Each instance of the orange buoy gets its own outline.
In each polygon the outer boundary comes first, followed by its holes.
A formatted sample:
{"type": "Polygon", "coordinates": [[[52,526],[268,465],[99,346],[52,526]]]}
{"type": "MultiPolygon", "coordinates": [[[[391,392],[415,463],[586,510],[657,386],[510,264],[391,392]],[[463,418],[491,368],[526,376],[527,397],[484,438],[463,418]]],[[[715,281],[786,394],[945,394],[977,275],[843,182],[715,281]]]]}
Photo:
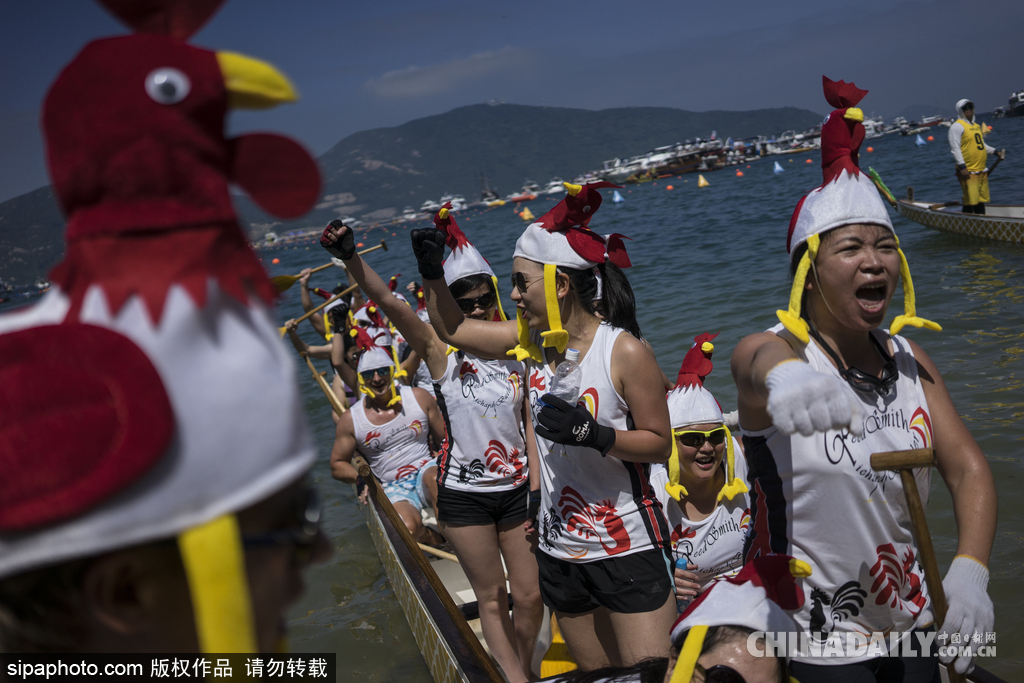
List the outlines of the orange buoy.
{"type": "Polygon", "coordinates": [[[749,164],[745,167],[750,168],[751,166],[749,164]]]}
{"type": "Polygon", "coordinates": [[[275,258],[272,260],[272,264],[278,264],[280,263],[280,259],[279,258],[275,258]]]}
{"type": "Polygon", "coordinates": [[[807,159],[805,163],[812,163],[812,159],[807,159]]]}
{"type": "Polygon", "coordinates": [[[934,137],[930,135],[927,137],[927,141],[930,142],[934,141],[934,137]]]}
{"type": "Polygon", "coordinates": [[[870,146],[866,148],[866,151],[870,153],[874,151],[873,147],[870,146]]]}
{"type": "Polygon", "coordinates": [[[666,190],[673,190],[674,188],[674,186],[672,185],[667,185],[666,188],[666,190]]]}
{"type": "Polygon", "coordinates": [[[738,177],[743,177],[744,175],[743,171],[737,170],[736,175],[738,177]]]}
{"type": "Polygon", "coordinates": [[[356,245],[358,247],[363,247],[364,245],[365,244],[361,242],[356,245]]]}

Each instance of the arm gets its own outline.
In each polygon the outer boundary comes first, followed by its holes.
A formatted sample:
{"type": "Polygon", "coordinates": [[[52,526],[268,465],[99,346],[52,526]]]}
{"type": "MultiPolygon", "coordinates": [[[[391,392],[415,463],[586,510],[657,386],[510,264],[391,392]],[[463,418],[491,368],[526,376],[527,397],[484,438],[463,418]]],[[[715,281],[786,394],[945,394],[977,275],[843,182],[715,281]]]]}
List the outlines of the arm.
{"type": "Polygon", "coordinates": [[[401,369],[406,372],[406,376],[404,380],[407,385],[411,385],[415,374],[418,370],[419,366],[422,361],[418,353],[414,350],[410,349],[406,359],[401,362],[401,369]]]}
{"type": "Polygon", "coordinates": [[[443,417],[435,399],[425,390],[420,388],[412,388],[417,401],[426,414],[428,419],[428,423],[432,445],[432,451],[436,453],[440,448],[444,441],[446,432],[443,417]]]}
{"type": "Polygon", "coordinates": [[[521,418],[524,430],[524,437],[529,475],[529,485],[532,492],[540,489],[540,474],[539,455],[536,442],[536,437],[533,424],[529,399],[527,375],[523,375],[522,393],[524,397],[523,402],[521,418]]]}
{"type": "Polygon", "coordinates": [[[332,478],[348,483],[355,483],[358,472],[351,463],[355,450],[356,444],[354,434],[354,430],[351,413],[347,411],[339,420],[336,429],[336,434],[330,457],[330,469],[332,478]]]}
{"type": "Polygon", "coordinates": [[[323,359],[329,359],[331,356],[331,345],[310,346],[298,336],[297,330],[297,326],[294,319],[285,322],[285,327],[292,345],[300,355],[307,355],[312,358],[323,359]]]}
{"type": "Polygon", "coordinates": [[[607,454],[628,462],[667,462],[671,449],[671,428],[664,388],[664,376],[648,346],[626,332],[616,339],[611,358],[611,378],[620,394],[626,401],[635,426],[634,430],[617,430],[614,444],[607,454]]]}
{"type": "Polygon", "coordinates": [[[340,376],[343,382],[350,388],[354,390],[359,386],[357,372],[346,360],[345,355],[343,333],[337,333],[332,337],[331,354],[331,363],[340,376]]]}
{"type": "MultiPolygon", "coordinates": [[[[308,312],[315,307],[310,297],[308,284],[311,274],[311,270],[307,268],[300,272],[300,278],[298,282],[302,306],[304,312],[308,312]]],[[[326,337],[326,327],[321,316],[317,315],[313,315],[308,318],[309,322],[317,333],[322,337],[326,337]]]]}
{"type": "Polygon", "coordinates": [[[958,169],[965,167],[965,163],[960,146],[960,144],[964,130],[963,125],[958,122],[954,122],[949,128],[948,137],[948,141],[950,146],[950,150],[953,156],[958,169]]]}
{"type": "Polygon", "coordinates": [[[785,340],[770,332],[764,332],[750,335],[741,340],[734,350],[731,360],[731,369],[738,393],[738,405],[740,416],[740,423],[750,430],[761,430],[771,426],[772,420],[767,411],[768,393],[765,381],[769,371],[779,364],[786,361],[798,360],[797,354],[785,340]]]}
{"type": "Polygon", "coordinates": [[[929,410],[934,433],[933,440],[939,472],[951,493],[958,532],[957,555],[967,555],[988,566],[997,522],[997,495],[991,470],[983,453],[958,414],[942,378],[930,357],[915,343],[911,341],[929,410]]]}
{"type": "Polygon", "coordinates": [[[437,335],[442,342],[485,359],[506,360],[506,352],[516,347],[518,343],[517,326],[514,320],[497,322],[466,319],[443,279],[431,280],[424,279],[424,295],[431,323],[437,335]]]}

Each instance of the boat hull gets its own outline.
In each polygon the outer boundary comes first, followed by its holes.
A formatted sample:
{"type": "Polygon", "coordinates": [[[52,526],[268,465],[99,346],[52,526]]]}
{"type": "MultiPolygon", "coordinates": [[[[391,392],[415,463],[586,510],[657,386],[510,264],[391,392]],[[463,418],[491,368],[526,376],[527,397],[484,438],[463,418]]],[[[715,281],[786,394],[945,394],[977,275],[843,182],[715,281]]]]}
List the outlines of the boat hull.
{"type": "Polygon", "coordinates": [[[986,209],[990,215],[963,214],[955,210],[960,204],[933,204],[900,200],[896,206],[897,211],[908,219],[930,228],[947,233],[1000,241],[1024,243],[1024,207],[995,205],[988,205],[986,209]]]}

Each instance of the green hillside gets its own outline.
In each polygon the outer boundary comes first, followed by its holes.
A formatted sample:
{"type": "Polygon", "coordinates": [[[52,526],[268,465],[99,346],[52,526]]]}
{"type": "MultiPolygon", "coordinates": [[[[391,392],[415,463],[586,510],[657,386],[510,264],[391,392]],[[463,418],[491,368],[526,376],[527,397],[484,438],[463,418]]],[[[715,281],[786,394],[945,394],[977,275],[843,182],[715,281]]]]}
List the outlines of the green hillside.
{"type": "MultiPolygon", "coordinates": [[[[590,110],[501,104],[496,106],[482,104],[457,108],[446,113],[414,120],[396,127],[363,131],[346,137],[318,159],[325,181],[321,203],[301,220],[281,224],[262,212],[245,197],[234,198],[242,222],[255,237],[267,232],[321,225],[344,213],[370,221],[389,219],[407,205],[417,208],[427,199],[437,199],[444,193],[462,194],[471,202],[479,198],[481,171],[503,196],[519,189],[527,177],[542,184],[556,175],[568,180],[580,173],[601,167],[602,160],[643,154],[653,148],[711,134],[714,129],[721,138],[745,139],[759,134],[772,135],[788,129],[803,130],[821,122],[819,113],[793,108],[735,111],[692,112],[668,108],[645,107],[590,110]]],[[[43,275],[62,255],[63,220],[48,186],[0,203],[0,255],[0,278],[26,284],[43,275]]]]}

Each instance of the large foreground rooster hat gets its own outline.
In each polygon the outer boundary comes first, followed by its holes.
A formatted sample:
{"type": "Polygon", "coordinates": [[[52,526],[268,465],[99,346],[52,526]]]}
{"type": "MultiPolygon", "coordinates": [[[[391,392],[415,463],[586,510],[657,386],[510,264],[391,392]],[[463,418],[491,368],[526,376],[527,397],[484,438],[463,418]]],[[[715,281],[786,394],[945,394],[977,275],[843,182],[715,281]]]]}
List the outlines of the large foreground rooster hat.
{"type": "MultiPolygon", "coordinates": [[[[554,347],[562,354],[568,342],[568,333],[563,329],[556,290],[555,275],[559,266],[581,270],[592,269],[609,260],[620,268],[627,268],[631,265],[620,234],[600,235],[587,226],[601,204],[602,198],[597,189],[621,187],[603,181],[584,185],[563,183],[568,193],[566,197],[538,220],[528,226],[516,243],[515,255],[544,265],[544,290],[549,329],[541,333],[544,347],[554,347]]],[[[519,345],[508,353],[520,360],[530,357],[542,363],[542,352],[530,341],[528,327],[517,309],[519,345]]]]}
{"type": "Polygon", "coordinates": [[[748,628],[756,632],[794,633],[800,631],[793,618],[786,611],[798,610],[804,604],[804,592],[797,584],[796,579],[810,576],[812,571],[808,563],[786,555],[772,554],[756,558],[746,563],[736,576],[715,582],[691,603],[677,619],[671,630],[671,641],[681,649],[669,683],[689,683],[702,650],[708,629],[715,626],[735,626],[748,628]]]}
{"type": "Polygon", "coordinates": [[[726,480],[717,497],[718,502],[725,498],[732,499],[737,495],[748,491],[746,484],[736,476],[733,439],[730,430],[725,426],[722,410],[716,399],[704,386],[704,380],[713,368],[711,358],[714,348],[712,341],[718,334],[705,333],[695,337],[694,343],[682,362],[675,387],[667,396],[672,432],[672,447],[668,467],[669,481],[666,485],[666,491],[677,501],[688,492],[680,482],[681,470],[676,437],[682,434],[690,426],[702,424],[722,424],[726,432],[726,480]]]}
{"type": "MultiPolygon", "coordinates": [[[[855,107],[868,91],[859,89],[852,83],[835,82],[823,76],[825,99],[836,109],[830,113],[822,127],[821,141],[823,184],[801,199],[797,205],[791,220],[787,240],[787,250],[792,255],[801,244],[807,243],[807,249],[798,264],[791,291],[788,311],[778,311],[778,317],[788,331],[804,344],[809,342],[809,324],[802,316],[802,300],[807,276],[818,253],[821,234],[838,227],[853,224],[872,224],[882,226],[895,234],[888,212],[872,180],[860,171],[858,164],[859,147],[864,139],[863,111],[855,107]]],[[[905,325],[940,330],[940,325],[916,316],[916,299],[908,264],[902,249],[898,249],[901,263],[900,270],[904,291],[904,314],[896,317],[890,327],[890,334],[897,334],[905,325]]]]}
{"type": "Polygon", "coordinates": [[[291,219],[310,209],[319,193],[319,175],[314,160],[296,143],[275,135],[223,136],[228,107],[264,107],[296,99],[289,82],[270,65],[240,55],[203,50],[184,42],[219,8],[220,0],[104,0],[103,5],[138,33],[93,41],[58,75],[43,105],[43,126],[55,195],[67,218],[65,259],[50,274],[55,287],[32,308],[0,317],[0,577],[163,539],[176,538],[188,579],[199,644],[205,652],[254,652],[256,644],[242,545],[235,514],[298,480],[315,460],[292,363],[281,341],[269,305],[275,292],[235,219],[228,188],[234,182],[271,214],[291,219]]]}
{"type": "Polygon", "coordinates": [[[450,286],[458,280],[475,275],[484,275],[491,279],[497,301],[497,311],[501,320],[507,320],[501,304],[497,279],[489,264],[461,230],[450,212],[452,202],[447,202],[437,213],[433,220],[434,224],[445,236],[447,245],[452,251],[443,264],[446,284],[450,286]]]}

